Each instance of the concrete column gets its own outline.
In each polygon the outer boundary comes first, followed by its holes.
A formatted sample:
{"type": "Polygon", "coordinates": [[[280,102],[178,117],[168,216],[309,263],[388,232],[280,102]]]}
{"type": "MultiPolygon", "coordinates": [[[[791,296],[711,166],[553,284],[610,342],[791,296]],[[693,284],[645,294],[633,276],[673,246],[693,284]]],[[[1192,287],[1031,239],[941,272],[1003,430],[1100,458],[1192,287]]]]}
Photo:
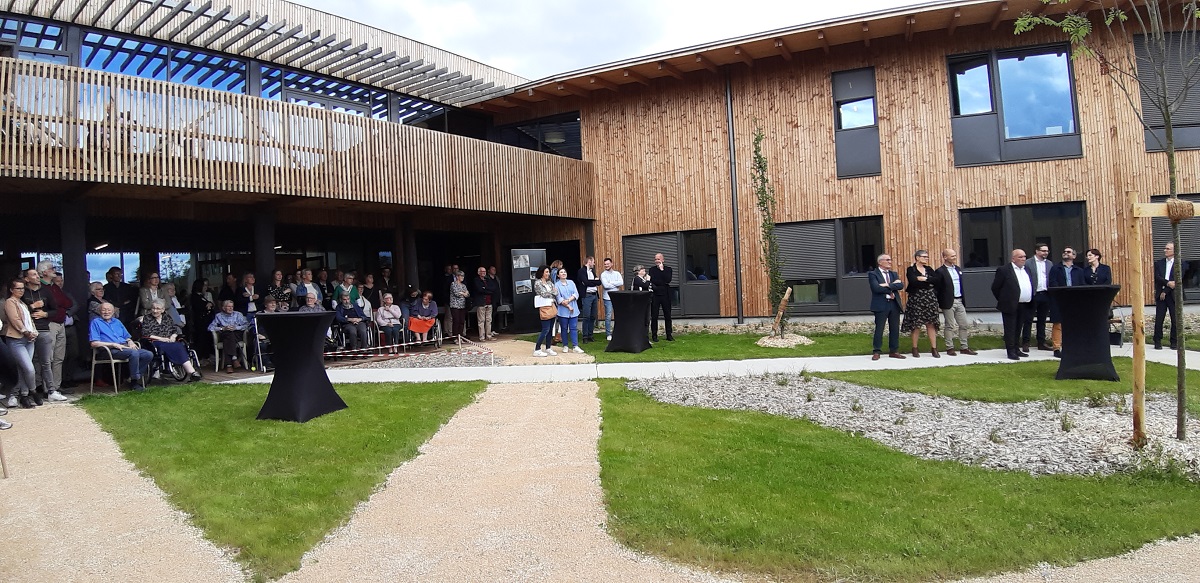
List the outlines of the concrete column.
{"type": "Polygon", "coordinates": [[[419,270],[415,239],[415,233],[410,220],[404,220],[402,224],[404,243],[404,286],[420,286],[419,277],[419,270]]]}
{"type": "Polygon", "coordinates": [[[256,209],[253,215],[253,224],[254,236],[253,249],[255,265],[254,270],[259,282],[265,283],[270,281],[270,276],[275,268],[275,237],[276,213],[271,207],[263,206],[256,209]]]}
{"type": "MultiPolygon", "coordinates": [[[[88,296],[88,282],[86,278],[86,203],[78,200],[62,204],[60,208],[61,247],[63,255],[64,288],[79,301],[85,301],[88,296]]],[[[104,282],[104,274],[92,274],[94,279],[104,282]]]]}

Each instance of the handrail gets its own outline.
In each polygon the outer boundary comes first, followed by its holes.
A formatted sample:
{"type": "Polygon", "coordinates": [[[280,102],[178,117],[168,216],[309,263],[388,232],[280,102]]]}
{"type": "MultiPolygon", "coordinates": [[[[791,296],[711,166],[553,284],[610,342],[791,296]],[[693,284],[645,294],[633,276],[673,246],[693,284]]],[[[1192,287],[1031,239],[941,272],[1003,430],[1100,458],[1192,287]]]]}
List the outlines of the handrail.
{"type": "Polygon", "coordinates": [[[577,218],[593,218],[594,171],[591,163],[370,118],[244,95],[69,66],[0,57],[0,175],[254,193],[577,218]]]}

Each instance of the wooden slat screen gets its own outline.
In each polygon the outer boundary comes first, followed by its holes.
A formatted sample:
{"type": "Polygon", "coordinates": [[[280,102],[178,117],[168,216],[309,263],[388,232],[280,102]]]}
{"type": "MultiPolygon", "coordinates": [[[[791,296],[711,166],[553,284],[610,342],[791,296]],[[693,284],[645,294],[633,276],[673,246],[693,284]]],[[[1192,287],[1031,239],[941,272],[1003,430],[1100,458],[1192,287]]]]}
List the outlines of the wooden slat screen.
{"type": "Polygon", "coordinates": [[[0,57],[0,175],[254,193],[577,218],[593,218],[594,171],[591,163],[373,119],[242,95],[67,66],[0,57]]]}

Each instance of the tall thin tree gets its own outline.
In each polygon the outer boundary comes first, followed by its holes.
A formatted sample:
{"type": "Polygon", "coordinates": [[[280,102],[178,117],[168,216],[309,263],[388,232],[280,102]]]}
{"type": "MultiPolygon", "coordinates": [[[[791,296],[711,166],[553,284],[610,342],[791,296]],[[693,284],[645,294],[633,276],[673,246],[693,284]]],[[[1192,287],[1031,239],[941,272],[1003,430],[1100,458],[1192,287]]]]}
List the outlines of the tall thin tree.
{"type": "MultiPolygon", "coordinates": [[[[785,294],[786,284],[782,272],[782,259],[775,231],[774,211],[776,202],[774,188],[769,179],[768,162],[762,151],[762,143],[765,135],[760,127],[756,127],[753,140],[752,179],[753,188],[756,196],[756,202],[761,218],[761,236],[763,263],[769,282],[768,302],[771,310],[777,309],[785,294]]],[[[783,337],[787,318],[785,310],[777,330],[772,331],[783,337]]]]}

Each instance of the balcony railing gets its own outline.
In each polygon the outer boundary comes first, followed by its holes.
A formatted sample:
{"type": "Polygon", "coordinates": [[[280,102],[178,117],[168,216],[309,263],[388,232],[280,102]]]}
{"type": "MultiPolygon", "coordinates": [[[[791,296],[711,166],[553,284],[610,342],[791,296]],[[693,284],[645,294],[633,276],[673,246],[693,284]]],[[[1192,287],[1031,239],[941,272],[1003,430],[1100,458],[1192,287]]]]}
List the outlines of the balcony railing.
{"type": "Polygon", "coordinates": [[[591,219],[594,175],[591,163],[343,113],[194,87],[48,63],[0,58],[0,174],[10,176],[255,193],[591,219]]]}

